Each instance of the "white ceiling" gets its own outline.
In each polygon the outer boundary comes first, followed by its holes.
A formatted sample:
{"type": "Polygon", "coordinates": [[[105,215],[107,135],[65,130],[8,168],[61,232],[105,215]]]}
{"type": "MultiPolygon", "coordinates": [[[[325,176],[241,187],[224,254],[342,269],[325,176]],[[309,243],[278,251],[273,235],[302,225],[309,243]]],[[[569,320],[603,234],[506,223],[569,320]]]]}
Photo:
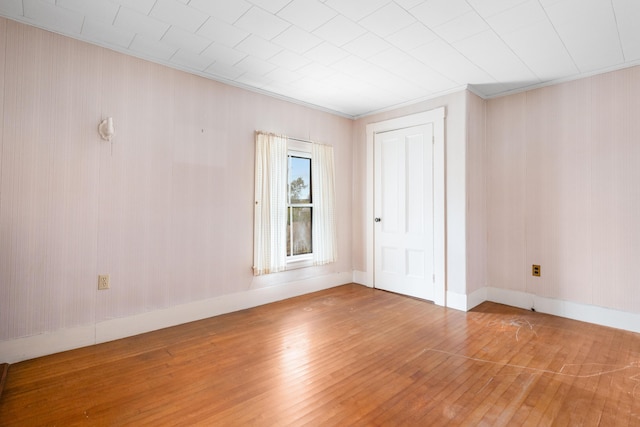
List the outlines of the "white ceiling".
{"type": "Polygon", "coordinates": [[[467,87],[482,96],[491,97],[530,87],[640,64],[640,0],[25,0],[0,0],[0,15],[92,43],[230,84],[279,96],[352,117],[418,101],[467,87]]]}

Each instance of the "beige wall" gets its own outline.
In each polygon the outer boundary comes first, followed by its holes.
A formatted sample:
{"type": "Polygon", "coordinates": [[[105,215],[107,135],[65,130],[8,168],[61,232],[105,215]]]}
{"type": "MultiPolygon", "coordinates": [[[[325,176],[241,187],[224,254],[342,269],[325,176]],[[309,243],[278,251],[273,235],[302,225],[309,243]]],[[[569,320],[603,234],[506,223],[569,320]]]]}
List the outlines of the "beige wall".
{"type": "Polygon", "coordinates": [[[0,341],[140,314],[195,301],[342,272],[351,274],[352,120],[232,87],[0,18],[0,113],[0,324],[0,341]],[[252,277],[254,132],[258,129],[329,143],[335,147],[338,219],[339,261],[330,265],[257,278],[252,277]],[[96,126],[105,115],[114,117],[116,133],[112,144],[100,140],[96,126]],[[97,292],[97,274],[111,274],[111,290],[97,292]]]}
{"type": "Polygon", "coordinates": [[[544,297],[640,313],[637,267],[640,256],[640,109],[640,66],[501,98],[489,100],[487,104],[487,168],[488,286],[523,292],[544,297]],[[542,277],[536,278],[531,276],[531,264],[542,264],[542,277]]]}

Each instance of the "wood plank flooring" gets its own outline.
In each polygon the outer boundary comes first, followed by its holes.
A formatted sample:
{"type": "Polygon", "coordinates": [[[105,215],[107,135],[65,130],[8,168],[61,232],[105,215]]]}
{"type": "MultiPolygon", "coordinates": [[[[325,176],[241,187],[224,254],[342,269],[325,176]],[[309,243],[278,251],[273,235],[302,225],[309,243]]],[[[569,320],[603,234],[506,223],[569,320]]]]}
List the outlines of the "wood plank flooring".
{"type": "Polygon", "coordinates": [[[52,355],[11,365],[0,404],[0,426],[62,425],[89,425],[104,426],[137,425],[270,426],[300,425],[523,426],[640,426],[640,335],[486,302],[468,314],[444,308],[423,301],[351,284],[293,299],[99,345],[52,355]]]}

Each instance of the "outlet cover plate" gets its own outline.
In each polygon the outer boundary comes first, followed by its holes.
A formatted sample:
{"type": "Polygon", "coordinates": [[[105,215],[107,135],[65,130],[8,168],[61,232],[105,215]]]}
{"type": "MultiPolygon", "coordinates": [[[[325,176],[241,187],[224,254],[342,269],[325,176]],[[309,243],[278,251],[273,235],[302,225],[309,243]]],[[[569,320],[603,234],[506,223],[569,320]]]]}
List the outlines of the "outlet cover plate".
{"type": "Polygon", "coordinates": [[[99,275],[98,278],[98,290],[106,290],[110,288],[110,279],[109,275],[99,275]]]}
{"type": "Polygon", "coordinates": [[[532,265],[532,276],[540,277],[541,275],[541,266],[539,265],[532,265]]]}

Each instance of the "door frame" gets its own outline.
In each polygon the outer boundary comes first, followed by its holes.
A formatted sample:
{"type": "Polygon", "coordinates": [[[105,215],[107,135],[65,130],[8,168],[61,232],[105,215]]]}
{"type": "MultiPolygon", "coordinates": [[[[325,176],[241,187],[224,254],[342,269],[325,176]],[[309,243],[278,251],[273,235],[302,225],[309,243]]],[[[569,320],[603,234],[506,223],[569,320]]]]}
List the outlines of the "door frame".
{"type": "Polygon", "coordinates": [[[366,136],[367,140],[366,149],[366,210],[365,214],[366,234],[366,286],[375,287],[374,228],[374,190],[375,174],[374,161],[374,138],[376,133],[391,131],[426,124],[432,124],[434,141],[433,161],[434,247],[434,303],[441,306],[446,306],[446,216],[445,193],[445,139],[444,130],[445,108],[442,107],[428,111],[366,125],[366,136]]]}

